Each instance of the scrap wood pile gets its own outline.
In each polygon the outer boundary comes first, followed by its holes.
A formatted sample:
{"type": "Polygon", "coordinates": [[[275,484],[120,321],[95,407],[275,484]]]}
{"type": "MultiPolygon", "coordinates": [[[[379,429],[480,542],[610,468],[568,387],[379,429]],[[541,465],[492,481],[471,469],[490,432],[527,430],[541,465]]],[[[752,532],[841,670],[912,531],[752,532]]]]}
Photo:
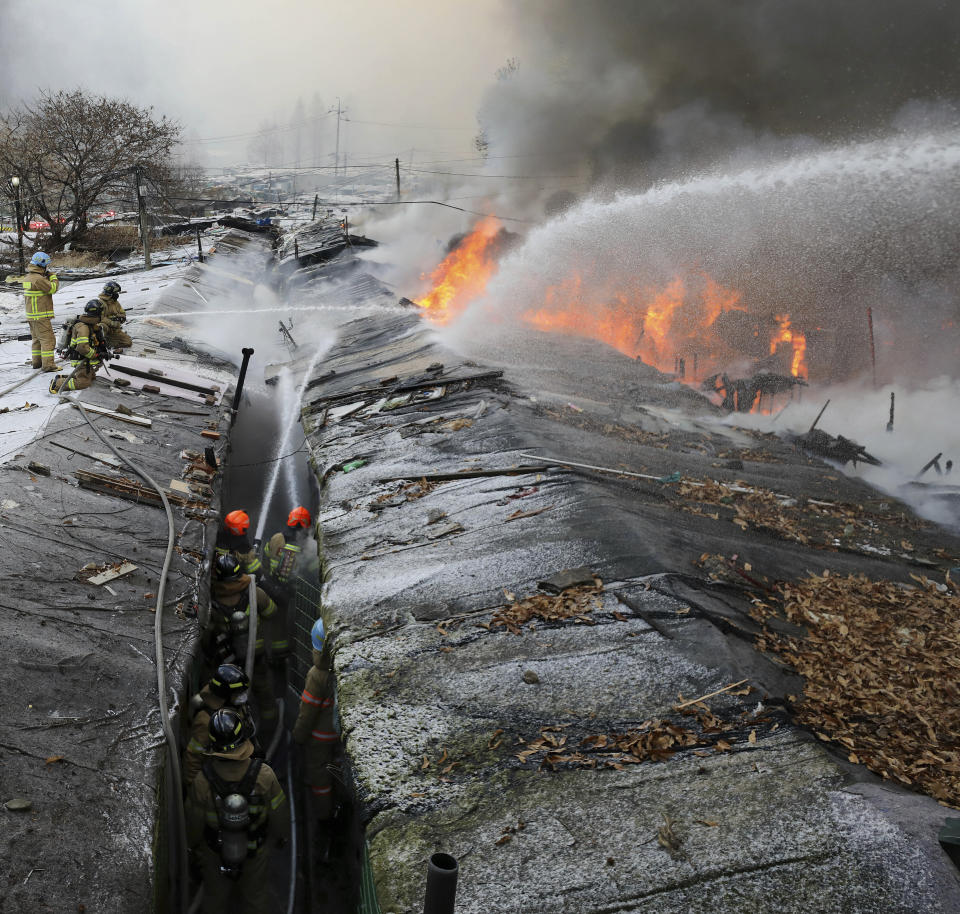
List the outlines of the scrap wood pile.
{"type": "Polygon", "coordinates": [[[929,528],[928,524],[900,510],[868,512],[863,505],[829,504],[783,497],[769,489],[743,483],[730,485],[711,480],[696,480],[682,479],[677,483],[677,494],[686,501],[680,506],[685,512],[718,520],[728,518],[744,531],[752,527],[813,548],[835,549],[844,546],[852,550],[886,554],[915,552],[915,545],[901,538],[904,530],[920,531],[929,528]]]}
{"type": "Polygon", "coordinates": [[[803,676],[806,683],[802,702],[796,708],[796,720],[812,728],[819,738],[843,745],[850,761],[862,763],[880,775],[920,789],[948,805],[960,806],[960,590],[948,577],[945,585],[912,575],[915,585],[870,580],[863,576],[842,577],[825,573],[794,583],[778,585],[778,600],[756,601],[752,614],[762,624],[779,615],[807,630],[805,638],[773,633],[766,624],[756,644],[762,650],[776,652],[803,676]]]}
{"type": "MultiPolygon", "coordinates": [[[[591,733],[573,743],[563,731],[571,725],[543,727],[537,738],[528,742],[519,740],[524,747],[514,755],[523,762],[538,761],[540,770],[556,770],[560,767],[622,770],[627,765],[650,761],[663,761],[684,750],[693,749],[695,755],[703,757],[729,751],[739,741],[749,746],[756,745],[759,727],[773,733],[780,725],[761,707],[745,710],[727,719],[718,716],[701,700],[685,708],[677,707],[678,714],[694,718],[695,724],[689,727],[667,719],[648,720],[627,730],[604,733],[591,733]]],[[[744,695],[752,691],[749,685],[731,694],[744,695]]]]}
{"type": "Polygon", "coordinates": [[[368,505],[368,510],[375,512],[388,507],[393,507],[408,501],[415,501],[429,494],[442,484],[436,481],[428,481],[425,477],[418,480],[406,482],[389,491],[378,496],[368,505]]]}
{"type": "Polygon", "coordinates": [[[594,583],[569,588],[558,594],[536,594],[518,601],[512,593],[505,592],[509,603],[497,609],[489,623],[478,623],[489,630],[501,627],[514,634],[521,634],[522,626],[531,620],[538,619],[546,622],[573,621],[591,625],[595,624],[588,614],[602,605],[603,584],[599,578],[594,578],[594,583]]]}

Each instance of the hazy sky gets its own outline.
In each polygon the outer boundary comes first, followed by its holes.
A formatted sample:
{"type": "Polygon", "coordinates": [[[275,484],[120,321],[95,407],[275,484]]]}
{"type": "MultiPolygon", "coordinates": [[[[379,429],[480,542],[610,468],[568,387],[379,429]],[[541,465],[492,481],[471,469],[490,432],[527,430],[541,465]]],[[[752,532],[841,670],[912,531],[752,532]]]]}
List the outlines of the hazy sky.
{"type": "MultiPolygon", "coordinates": [[[[0,106],[33,96],[38,89],[84,88],[148,105],[181,121],[190,139],[254,132],[267,118],[288,124],[298,95],[308,106],[316,91],[327,107],[340,96],[353,121],[344,127],[343,141],[352,154],[395,156],[416,147],[418,159],[470,153],[481,94],[505,59],[520,52],[500,0],[174,0],[46,0],[0,0],[0,106]],[[412,128],[363,124],[361,120],[417,126],[412,128]]],[[[212,163],[246,154],[247,138],[190,144],[212,163]]]]}

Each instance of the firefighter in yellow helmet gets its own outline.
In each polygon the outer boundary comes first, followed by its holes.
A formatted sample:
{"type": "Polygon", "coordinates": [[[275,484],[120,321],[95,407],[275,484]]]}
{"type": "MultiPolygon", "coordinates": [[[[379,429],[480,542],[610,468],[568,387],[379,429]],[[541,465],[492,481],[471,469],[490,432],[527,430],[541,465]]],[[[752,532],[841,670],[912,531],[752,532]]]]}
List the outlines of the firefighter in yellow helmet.
{"type": "Polygon", "coordinates": [[[72,327],[67,352],[74,370],[69,379],[58,374],[52,381],[49,388],[52,394],[65,390],[81,390],[91,386],[101,365],[101,359],[110,357],[100,327],[102,312],[102,304],[94,298],[86,303],[83,314],[79,315],[72,327]]]}
{"type": "Polygon", "coordinates": [[[325,650],[326,634],[323,620],[318,618],[311,629],[312,663],[305,680],[298,716],[293,729],[293,740],[305,748],[304,778],[311,790],[314,814],[321,822],[330,819],[333,812],[332,777],[329,769],[339,740],[334,724],[334,699],[336,683],[331,667],[329,652],[325,650]]]}
{"type": "Polygon", "coordinates": [[[123,329],[123,325],[126,321],[126,313],[119,301],[119,296],[122,291],[121,286],[115,281],[111,280],[107,282],[98,298],[103,306],[103,313],[102,320],[107,344],[113,349],[122,349],[132,346],[132,339],[123,329]]]}
{"type": "Polygon", "coordinates": [[[53,294],[57,292],[59,283],[57,275],[47,271],[52,258],[45,253],[37,251],[32,257],[26,273],[21,282],[24,291],[26,318],[30,328],[32,343],[31,348],[32,366],[35,370],[41,368],[46,372],[56,371],[55,357],[56,340],[52,325],[54,314],[53,294]]]}
{"type": "Polygon", "coordinates": [[[202,911],[206,914],[260,914],[272,910],[268,889],[270,882],[268,869],[270,846],[284,843],[290,828],[289,807],[285,795],[271,767],[253,756],[254,748],[247,736],[243,720],[233,708],[222,708],[211,716],[209,726],[209,750],[188,793],[186,807],[187,842],[190,849],[198,855],[203,878],[202,911]]]}

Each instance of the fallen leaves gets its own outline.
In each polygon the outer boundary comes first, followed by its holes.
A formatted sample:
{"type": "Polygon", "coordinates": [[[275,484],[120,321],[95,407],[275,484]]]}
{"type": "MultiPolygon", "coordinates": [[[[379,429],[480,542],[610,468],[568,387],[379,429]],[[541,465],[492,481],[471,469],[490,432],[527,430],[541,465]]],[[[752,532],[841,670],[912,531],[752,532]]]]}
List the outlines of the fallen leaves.
{"type": "Polygon", "coordinates": [[[489,630],[501,627],[514,634],[520,635],[524,624],[534,619],[539,619],[550,622],[571,620],[587,624],[595,624],[588,614],[601,605],[603,588],[601,582],[593,585],[584,585],[570,588],[559,594],[551,595],[538,593],[521,600],[515,600],[507,605],[499,608],[494,614],[489,624],[489,630]]]}
{"type": "Polygon", "coordinates": [[[948,805],[960,806],[960,598],[949,576],[945,585],[911,574],[914,584],[871,580],[864,576],[825,574],[779,585],[775,598],[756,600],[751,615],[765,626],[757,639],[757,648],[777,654],[806,679],[803,699],[794,709],[796,720],[811,728],[820,739],[838,743],[850,761],[861,763],[882,776],[922,790],[948,805]],[[777,616],[804,628],[806,636],[794,637],[773,632],[766,623],[777,616]]]}

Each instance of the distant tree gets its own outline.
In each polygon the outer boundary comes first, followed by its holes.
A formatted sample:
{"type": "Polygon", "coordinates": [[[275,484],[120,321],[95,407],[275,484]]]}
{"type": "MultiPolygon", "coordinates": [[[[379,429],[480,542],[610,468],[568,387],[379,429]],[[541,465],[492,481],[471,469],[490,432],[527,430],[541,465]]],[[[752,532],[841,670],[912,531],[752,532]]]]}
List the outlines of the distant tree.
{"type": "MultiPolygon", "coordinates": [[[[50,225],[45,245],[54,251],[85,234],[92,209],[105,200],[134,200],[134,167],[142,167],[146,175],[160,175],[168,170],[172,151],[179,141],[181,126],[165,117],[157,117],[151,108],[138,108],[128,102],[75,90],[41,94],[35,103],[22,105],[0,116],[0,175],[18,175],[25,221],[37,216],[50,225]]],[[[0,192],[10,199],[13,192],[6,180],[0,183],[0,192]]]]}

